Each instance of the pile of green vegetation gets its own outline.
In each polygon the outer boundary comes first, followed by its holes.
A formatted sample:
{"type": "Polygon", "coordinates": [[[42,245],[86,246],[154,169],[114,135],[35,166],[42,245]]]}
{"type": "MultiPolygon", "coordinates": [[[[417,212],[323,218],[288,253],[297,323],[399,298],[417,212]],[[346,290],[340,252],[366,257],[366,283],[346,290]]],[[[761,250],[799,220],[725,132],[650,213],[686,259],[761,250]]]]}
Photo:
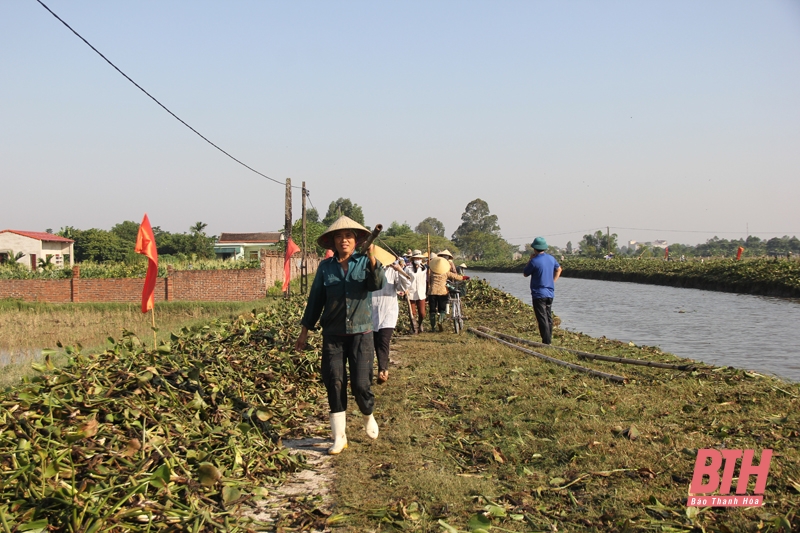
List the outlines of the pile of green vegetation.
{"type": "MultiPolygon", "coordinates": [[[[295,354],[290,347],[296,335],[301,303],[295,299],[270,310],[257,311],[232,321],[211,321],[207,326],[182,330],[156,350],[146,349],[136,336],[127,333],[120,340],[109,339],[110,347],[102,353],[88,356],[69,348],[70,363],[58,369],[49,360],[35,366],[42,374],[0,393],[0,531],[208,531],[212,530],[241,531],[254,526],[242,510],[267,494],[265,487],[279,484],[288,473],[304,467],[301,455],[290,455],[281,444],[281,437],[305,434],[308,417],[319,417],[320,392],[317,351],[295,354]]],[[[295,523],[289,508],[276,525],[295,523]]]]}
{"type": "MultiPolygon", "coordinates": [[[[615,281],[622,281],[721,291],[784,297],[800,297],[800,261],[762,258],[739,261],[724,259],[697,261],[667,261],[656,259],[640,259],[616,258],[612,260],[571,258],[560,261],[563,268],[562,276],[615,281]]],[[[469,267],[478,270],[504,272],[522,272],[528,260],[515,261],[487,261],[471,263],[469,267]]]]}

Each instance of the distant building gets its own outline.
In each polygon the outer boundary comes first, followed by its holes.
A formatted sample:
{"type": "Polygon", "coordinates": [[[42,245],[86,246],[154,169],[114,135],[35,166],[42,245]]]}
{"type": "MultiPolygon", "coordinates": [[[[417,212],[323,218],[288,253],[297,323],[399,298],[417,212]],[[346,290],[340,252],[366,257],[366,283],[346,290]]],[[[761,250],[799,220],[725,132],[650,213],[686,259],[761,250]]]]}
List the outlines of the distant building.
{"type": "Polygon", "coordinates": [[[33,270],[37,270],[39,258],[51,263],[57,268],[72,267],[74,263],[74,240],[48,233],[7,229],[0,231],[0,262],[12,261],[20,253],[25,254],[15,261],[26,265],[33,270]]]}
{"type": "Polygon", "coordinates": [[[628,249],[636,250],[637,249],[641,246],[638,242],[634,240],[630,240],[629,242],[628,240],[628,249]]]}
{"type": "Polygon", "coordinates": [[[270,251],[276,250],[279,242],[283,240],[283,234],[279,232],[259,232],[257,233],[222,233],[214,246],[214,251],[217,258],[234,260],[241,259],[258,259],[261,250],[270,251]]]}
{"type": "Polygon", "coordinates": [[[668,242],[665,240],[656,240],[652,242],[652,247],[657,248],[666,249],[668,246],[668,242]]]}

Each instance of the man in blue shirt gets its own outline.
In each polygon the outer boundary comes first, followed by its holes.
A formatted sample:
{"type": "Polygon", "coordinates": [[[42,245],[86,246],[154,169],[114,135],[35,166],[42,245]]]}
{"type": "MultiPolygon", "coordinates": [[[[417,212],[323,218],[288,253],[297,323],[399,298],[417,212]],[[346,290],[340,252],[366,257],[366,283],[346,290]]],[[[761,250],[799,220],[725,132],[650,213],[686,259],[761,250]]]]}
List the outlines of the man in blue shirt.
{"type": "Polygon", "coordinates": [[[554,283],[561,276],[562,268],[554,257],[546,253],[548,246],[544,237],[536,237],[531,246],[535,250],[523,272],[524,277],[531,277],[530,286],[533,306],[543,344],[551,344],[553,323],[552,318],[552,304],[554,296],[554,283]]]}

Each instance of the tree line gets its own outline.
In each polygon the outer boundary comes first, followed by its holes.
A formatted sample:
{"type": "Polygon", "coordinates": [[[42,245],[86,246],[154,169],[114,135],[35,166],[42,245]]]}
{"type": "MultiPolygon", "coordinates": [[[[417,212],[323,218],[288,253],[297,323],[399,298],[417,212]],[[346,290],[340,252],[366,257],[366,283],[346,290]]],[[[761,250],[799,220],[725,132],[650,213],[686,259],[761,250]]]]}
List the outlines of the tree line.
{"type": "MultiPolygon", "coordinates": [[[[409,249],[427,250],[429,234],[432,251],[447,249],[470,260],[491,259],[509,259],[518,248],[504,240],[501,235],[497,217],[491,213],[487,202],[479,198],[468,203],[461,218],[461,223],[450,238],[446,237],[445,225],[435,217],[427,217],[412,228],[408,223],[394,221],[382,232],[379,243],[401,255],[409,249]]],[[[74,240],[74,261],[79,262],[134,262],[142,258],[133,252],[140,224],[133,221],[124,221],[115,225],[109,230],[94,228],[84,230],[69,226],[63,227],[54,234],[74,240]]],[[[215,257],[214,248],[218,236],[208,236],[205,231],[207,223],[197,222],[189,228],[189,232],[171,233],[153,225],[159,255],[181,259],[211,259],[215,257]]],[[[310,251],[322,255],[326,252],[315,244],[317,239],[340,215],[345,215],[365,226],[362,207],[347,198],[340,198],[331,202],[324,217],[320,219],[319,212],[313,208],[307,210],[307,243],[310,251]]],[[[302,220],[298,219],[293,224],[292,232],[293,240],[299,244],[302,238],[302,220]]],[[[47,229],[47,233],[54,233],[52,229],[47,229]]]]}
{"type": "MultiPolygon", "coordinates": [[[[408,249],[427,250],[429,235],[432,252],[446,249],[469,260],[496,259],[510,259],[519,248],[504,240],[501,235],[497,217],[491,213],[487,202],[478,198],[468,203],[461,217],[461,223],[449,239],[447,238],[444,224],[435,217],[427,217],[412,228],[407,222],[392,221],[382,232],[377,244],[401,255],[408,249]]],[[[340,198],[329,204],[325,217],[320,221],[317,209],[309,209],[306,213],[307,242],[311,250],[322,255],[326,251],[316,246],[316,239],[340,216],[344,215],[365,226],[363,209],[348,198],[340,198]]],[[[294,222],[292,230],[293,240],[299,244],[302,233],[302,219],[294,222]]]]}
{"type": "MultiPolygon", "coordinates": [[[[100,263],[105,262],[134,262],[142,258],[134,250],[140,224],[133,221],[124,221],[107,230],[93,228],[85,230],[75,228],[71,226],[63,227],[55,234],[74,240],[75,262],[91,261],[100,263]]],[[[163,230],[158,226],[152,227],[159,255],[184,259],[210,259],[215,257],[214,244],[217,240],[216,236],[209,236],[205,234],[206,223],[198,222],[190,227],[189,232],[179,233],[172,233],[163,230]]]]}
{"type": "MultiPolygon", "coordinates": [[[[736,255],[739,247],[743,247],[745,256],[784,256],[790,254],[800,254],[800,240],[795,236],[774,237],[770,239],[763,239],[752,235],[744,239],[721,239],[716,236],[703,243],[695,245],[690,245],[675,243],[668,244],[668,252],[671,257],[679,256],[694,257],[731,257],[736,255]]],[[[586,234],[578,244],[579,248],[577,254],[583,257],[603,257],[610,251],[619,256],[645,257],[663,257],[665,253],[663,248],[639,243],[635,246],[618,246],[616,233],[608,234],[600,231],[590,234],[586,234]]],[[[567,244],[566,254],[573,253],[571,242],[567,244]]]]}

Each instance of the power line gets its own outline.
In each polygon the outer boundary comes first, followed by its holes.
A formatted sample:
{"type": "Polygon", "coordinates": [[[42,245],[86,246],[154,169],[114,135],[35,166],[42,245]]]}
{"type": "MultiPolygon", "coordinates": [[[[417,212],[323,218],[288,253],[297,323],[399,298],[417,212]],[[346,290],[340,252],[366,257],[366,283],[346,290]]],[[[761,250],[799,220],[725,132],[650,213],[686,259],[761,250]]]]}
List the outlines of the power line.
{"type": "MultiPolygon", "coordinates": [[[[741,231],[716,231],[694,230],[657,229],[639,228],[617,227],[610,226],[611,229],[617,229],[641,231],[664,232],[687,233],[700,233],[723,234],[741,234],[741,231]]],[[[752,234],[758,233],[763,234],[786,235],[797,232],[773,232],[760,231],[756,232],[749,232],[752,234]]]]}
{"type": "MultiPolygon", "coordinates": [[[[90,43],[67,23],[56,14],[45,4],[40,0],[35,0],[73,33],[116,70],[136,87],[177,120],[209,144],[236,162],[253,172],[271,181],[281,185],[285,184],[260,172],[246,164],[229,153],[203,135],[174,113],[126,74],[90,43]]],[[[294,188],[302,188],[298,186],[291,186],[294,188]]]]}

